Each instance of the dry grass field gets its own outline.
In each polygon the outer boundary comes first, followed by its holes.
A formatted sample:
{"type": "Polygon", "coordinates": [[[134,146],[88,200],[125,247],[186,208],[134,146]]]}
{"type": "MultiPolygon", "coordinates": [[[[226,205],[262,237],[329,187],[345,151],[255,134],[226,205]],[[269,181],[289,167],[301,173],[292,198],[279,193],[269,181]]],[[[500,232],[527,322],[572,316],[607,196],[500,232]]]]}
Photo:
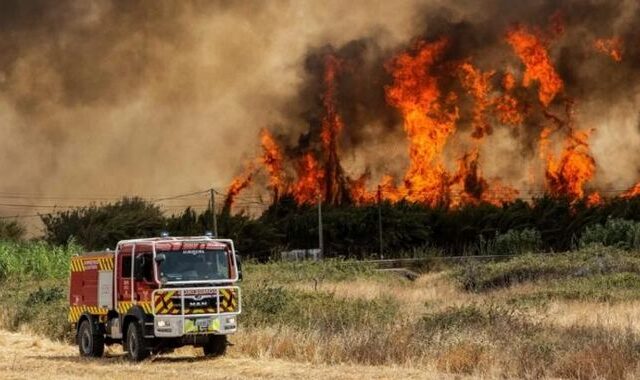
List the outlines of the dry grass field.
{"type": "Polygon", "coordinates": [[[240,332],[231,338],[233,345],[223,359],[205,360],[197,349],[187,348],[137,364],[128,364],[116,346],[109,348],[107,358],[100,360],[79,359],[76,348],[67,343],[48,339],[68,339],[69,334],[59,327],[65,312],[64,283],[60,280],[42,280],[29,285],[5,283],[0,295],[3,313],[0,321],[7,331],[0,332],[0,373],[9,378],[45,377],[56,378],[151,378],[160,373],[182,377],[215,378],[478,378],[487,379],[510,378],[627,379],[640,378],[640,254],[613,249],[596,248],[551,256],[526,255],[505,262],[468,264],[423,273],[417,280],[411,281],[394,274],[376,272],[373,268],[341,262],[247,265],[240,332]],[[40,312],[32,313],[34,303],[40,312]]]}
{"type": "Polygon", "coordinates": [[[169,378],[216,379],[298,379],[302,378],[315,379],[323,378],[342,379],[384,379],[397,377],[409,379],[430,379],[443,378],[442,375],[433,375],[417,369],[387,366],[337,365],[319,365],[274,359],[254,359],[233,351],[227,357],[220,359],[206,359],[189,350],[183,350],[174,354],[166,355],[137,364],[130,363],[115,349],[99,360],[79,358],[76,347],[23,333],[12,333],[0,330],[0,378],[5,379],[147,379],[169,378]]]}

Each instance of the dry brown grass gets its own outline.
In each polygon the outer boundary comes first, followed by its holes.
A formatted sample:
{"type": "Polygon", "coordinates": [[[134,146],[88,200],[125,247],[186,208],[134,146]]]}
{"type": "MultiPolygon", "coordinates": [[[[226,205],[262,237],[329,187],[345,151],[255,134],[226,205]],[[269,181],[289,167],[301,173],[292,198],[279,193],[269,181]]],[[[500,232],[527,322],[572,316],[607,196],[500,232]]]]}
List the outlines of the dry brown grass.
{"type": "Polygon", "coordinates": [[[545,287],[545,283],[530,282],[482,293],[469,293],[462,290],[450,278],[446,272],[421,275],[416,282],[400,281],[390,284],[377,280],[359,279],[351,281],[291,284],[295,289],[311,292],[330,292],[343,299],[360,299],[375,300],[393,293],[401,311],[396,328],[385,326],[376,335],[372,325],[331,335],[285,328],[253,329],[241,332],[236,338],[237,349],[255,358],[281,358],[314,363],[335,363],[394,364],[412,368],[431,368],[441,372],[478,378],[591,378],[638,378],[638,357],[635,353],[636,333],[640,333],[640,324],[635,317],[640,311],[640,301],[611,302],[550,300],[539,305],[534,303],[522,309],[513,309],[509,302],[514,299],[536,293],[545,287]],[[437,331],[417,331],[415,322],[427,314],[444,313],[443,320],[434,327],[437,331]],[[468,307],[480,310],[495,308],[497,304],[497,311],[480,317],[462,314],[460,322],[456,316],[446,317],[447,310],[468,307]],[[492,315],[503,313],[514,313],[513,317],[496,318],[492,315]],[[452,328],[447,328],[445,323],[452,323],[452,328]]]}
{"type": "Polygon", "coordinates": [[[393,366],[371,366],[340,364],[334,365],[309,363],[269,358],[254,358],[243,355],[233,348],[227,357],[219,359],[206,359],[202,357],[193,357],[193,352],[180,352],[137,364],[129,363],[117,350],[112,352],[109,357],[93,360],[79,358],[75,347],[26,334],[0,331],[0,378],[7,379],[149,379],[156,380],[160,378],[223,379],[361,379],[389,379],[393,378],[412,379],[439,379],[448,377],[422,368],[412,368],[393,366]]]}
{"type": "Polygon", "coordinates": [[[601,328],[609,330],[630,330],[640,333],[640,301],[634,301],[617,303],[566,301],[555,301],[550,303],[544,312],[549,322],[560,327],[583,326],[601,328]]]}
{"type": "Polygon", "coordinates": [[[569,353],[558,362],[555,372],[562,377],[579,380],[596,379],[602,379],[611,380],[622,379],[634,369],[635,363],[633,359],[633,353],[620,347],[615,347],[599,345],[591,345],[569,353]]]}
{"type": "Polygon", "coordinates": [[[463,291],[450,280],[446,272],[422,274],[417,280],[413,282],[398,280],[391,283],[361,279],[350,281],[333,282],[329,281],[317,283],[311,282],[293,284],[294,288],[306,291],[318,291],[332,293],[339,297],[349,298],[353,299],[358,298],[370,300],[392,295],[395,300],[399,301],[402,306],[401,310],[404,315],[413,316],[421,315],[426,307],[435,308],[461,305],[475,301],[479,297],[463,291]]]}
{"type": "MultiPolygon", "coordinates": [[[[353,280],[313,282],[301,281],[282,284],[283,288],[312,293],[333,293],[338,300],[382,300],[392,294],[400,312],[391,320],[376,324],[376,318],[346,319],[344,324],[316,325],[313,318],[301,324],[283,323],[248,325],[241,322],[242,328],[231,340],[233,344],[227,357],[213,361],[204,360],[197,349],[184,349],[174,354],[161,357],[152,363],[130,364],[123,360],[121,350],[109,349],[109,360],[89,361],[78,359],[75,348],[33,338],[29,335],[0,333],[0,373],[11,378],[31,377],[28,371],[32,367],[38,377],[69,378],[84,378],[86,367],[94,378],[123,377],[150,378],[159,373],[181,377],[226,378],[443,378],[443,373],[454,378],[512,378],[631,379],[640,377],[640,322],[636,319],[640,312],[640,301],[632,300],[612,303],[591,301],[572,301],[553,299],[513,307],[512,301],[544,290],[545,283],[530,282],[482,293],[465,292],[444,272],[421,275],[415,283],[400,279],[358,278],[353,280]]],[[[371,313],[369,306],[358,309],[338,309],[356,313],[371,313]]],[[[311,308],[311,304],[299,303],[299,308],[311,308]]]]}
{"type": "Polygon", "coordinates": [[[471,374],[480,371],[486,370],[489,363],[486,359],[488,355],[484,347],[475,343],[459,343],[445,350],[435,358],[435,365],[437,369],[444,372],[448,372],[460,374],[471,374]]]}

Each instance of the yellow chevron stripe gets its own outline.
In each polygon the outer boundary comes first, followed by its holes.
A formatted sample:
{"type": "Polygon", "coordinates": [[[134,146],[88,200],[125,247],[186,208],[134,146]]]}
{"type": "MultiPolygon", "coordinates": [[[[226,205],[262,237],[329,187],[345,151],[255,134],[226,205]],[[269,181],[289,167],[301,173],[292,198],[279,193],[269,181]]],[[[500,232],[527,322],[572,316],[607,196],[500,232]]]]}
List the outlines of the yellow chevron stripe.
{"type": "Polygon", "coordinates": [[[100,258],[98,259],[99,265],[99,269],[102,270],[113,270],[113,257],[108,257],[104,258],[100,258]]]}
{"type": "Polygon", "coordinates": [[[77,322],[82,314],[85,312],[87,312],[93,315],[106,316],[108,312],[108,309],[94,306],[70,306],[69,310],[68,317],[69,322],[77,322]]]}

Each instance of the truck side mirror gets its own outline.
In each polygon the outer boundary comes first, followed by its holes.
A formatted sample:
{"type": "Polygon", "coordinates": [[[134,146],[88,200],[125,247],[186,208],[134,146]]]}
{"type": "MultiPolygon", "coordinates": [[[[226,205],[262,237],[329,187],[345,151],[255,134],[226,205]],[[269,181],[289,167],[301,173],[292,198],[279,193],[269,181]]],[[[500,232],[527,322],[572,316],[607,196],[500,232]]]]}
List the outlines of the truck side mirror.
{"type": "Polygon", "coordinates": [[[236,262],[237,266],[238,280],[242,281],[243,279],[242,265],[240,256],[236,254],[236,262]]]}

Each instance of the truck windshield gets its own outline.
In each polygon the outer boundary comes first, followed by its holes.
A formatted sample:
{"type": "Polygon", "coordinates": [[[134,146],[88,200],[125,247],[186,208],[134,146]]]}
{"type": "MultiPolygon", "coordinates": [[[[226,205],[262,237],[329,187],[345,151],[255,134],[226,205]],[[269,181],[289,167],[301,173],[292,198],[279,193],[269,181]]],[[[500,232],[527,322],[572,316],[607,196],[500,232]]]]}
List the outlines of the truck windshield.
{"type": "Polygon", "coordinates": [[[194,250],[174,251],[167,251],[157,252],[165,254],[165,260],[160,263],[158,268],[159,274],[159,278],[162,283],[169,283],[179,281],[203,281],[222,280],[229,279],[229,275],[228,256],[226,251],[221,249],[217,250],[205,250],[198,249],[194,250]]]}

